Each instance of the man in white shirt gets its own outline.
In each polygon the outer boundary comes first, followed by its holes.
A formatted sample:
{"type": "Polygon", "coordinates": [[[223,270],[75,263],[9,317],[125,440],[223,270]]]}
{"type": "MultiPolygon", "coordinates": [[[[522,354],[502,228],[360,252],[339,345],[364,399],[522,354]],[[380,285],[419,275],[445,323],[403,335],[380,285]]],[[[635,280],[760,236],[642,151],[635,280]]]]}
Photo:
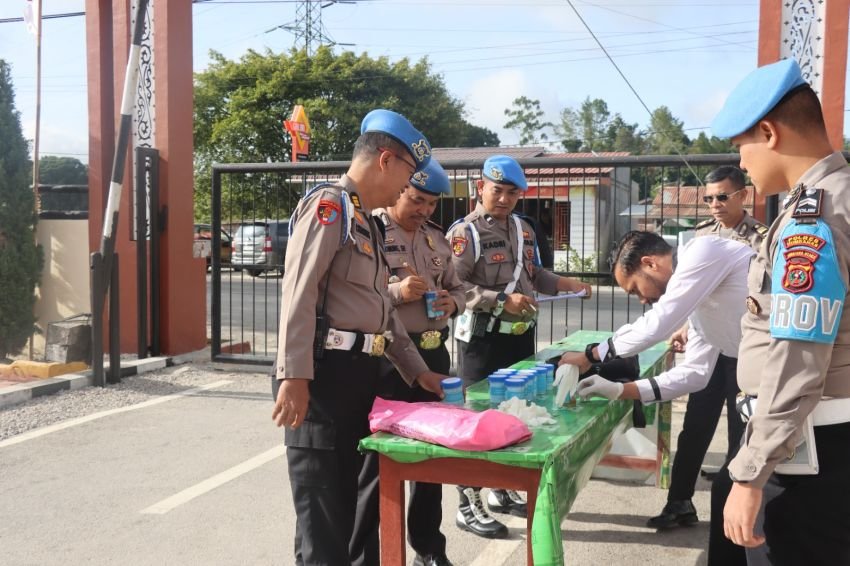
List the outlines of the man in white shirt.
{"type": "MultiPolygon", "coordinates": [[[[598,345],[589,345],[585,352],[566,352],[560,362],[578,366],[583,374],[602,360],[635,355],[668,337],[687,320],[689,324],[687,346],[682,363],[656,377],[628,383],[617,383],[595,375],[580,381],[578,394],[583,397],[597,395],[612,399],[636,399],[646,402],[664,401],[703,389],[709,381],[719,357],[736,358],[741,339],[740,321],[745,309],[747,290],[746,280],[750,259],[755,253],[751,247],[741,242],[710,236],[692,239],[681,251],[676,266],[673,250],[659,235],[649,232],[632,231],[623,237],[612,254],[612,268],[616,281],[628,294],[637,296],[643,304],[654,304],[653,308],[634,322],[619,328],[609,340],[598,345]]],[[[682,509],[679,518],[685,525],[697,522],[696,511],[688,500],[689,509],[682,509]]],[[[711,514],[722,518],[722,505],[711,514]]]]}

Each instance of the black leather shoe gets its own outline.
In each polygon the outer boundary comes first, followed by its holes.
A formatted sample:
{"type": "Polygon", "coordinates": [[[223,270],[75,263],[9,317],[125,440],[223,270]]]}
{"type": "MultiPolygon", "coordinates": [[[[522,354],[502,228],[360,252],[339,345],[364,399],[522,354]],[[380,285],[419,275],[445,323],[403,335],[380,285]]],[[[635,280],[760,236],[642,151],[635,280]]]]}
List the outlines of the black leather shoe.
{"type": "Polygon", "coordinates": [[[480,488],[458,486],[460,502],[456,518],[456,525],[461,529],[485,538],[492,538],[496,539],[507,538],[508,534],[508,528],[489,514],[480,497],[480,488]]]}
{"type": "Polygon", "coordinates": [[[647,526],[651,528],[662,529],[669,529],[678,526],[688,526],[696,524],[698,521],[696,510],[691,500],[678,500],[676,501],[668,501],[660,515],[650,518],[647,522],[647,526]]]}
{"type": "Polygon", "coordinates": [[[492,489],[489,494],[487,500],[488,506],[491,512],[504,513],[523,518],[527,517],[527,504],[516,491],[510,490],[492,489]]]}
{"type": "Polygon", "coordinates": [[[446,556],[445,554],[430,554],[424,556],[417,554],[413,562],[413,566],[453,566],[446,556]]]}

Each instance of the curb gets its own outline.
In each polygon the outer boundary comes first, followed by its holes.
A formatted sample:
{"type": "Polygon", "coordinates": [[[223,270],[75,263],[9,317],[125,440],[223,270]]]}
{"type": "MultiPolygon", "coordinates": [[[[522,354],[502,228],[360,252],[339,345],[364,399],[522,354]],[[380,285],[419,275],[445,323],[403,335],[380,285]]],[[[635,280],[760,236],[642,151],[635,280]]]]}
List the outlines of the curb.
{"type": "MultiPolygon", "coordinates": [[[[0,409],[23,403],[37,397],[54,394],[61,391],[71,391],[93,385],[94,378],[91,369],[86,371],[14,385],[0,389],[0,409]]],[[[137,360],[129,360],[122,363],[120,371],[121,378],[129,377],[175,365],[175,358],[178,358],[177,363],[181,363],[180,356],[173,357],[154,357],[137,360]]],[[[108,371],[108,364],[105,364],[104,371],[108,371]]]]}

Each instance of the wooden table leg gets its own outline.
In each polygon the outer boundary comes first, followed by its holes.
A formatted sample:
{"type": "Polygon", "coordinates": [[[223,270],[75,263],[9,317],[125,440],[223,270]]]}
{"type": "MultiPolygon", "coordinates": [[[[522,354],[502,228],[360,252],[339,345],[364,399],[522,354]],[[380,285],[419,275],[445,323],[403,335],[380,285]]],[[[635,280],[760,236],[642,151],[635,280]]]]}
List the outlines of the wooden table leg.
{"type": "Polygon", "coordinates": [[[383,455],[379,455],[380,491],[380,532],[381,564],[385,566],[404,566],[406,562],[405,511],[405,500],[404,481],[401,476],[400,464],[383,455]]]}
{"type": "Polygon", "coordinates": [[[534,484],[529,484],[526,497],[527,501],[527,564],[530,566],[534,565],[532,546],[532,528],[537,496],[537,490],[539,486],[539,474],[537,480],[534,484]]]}

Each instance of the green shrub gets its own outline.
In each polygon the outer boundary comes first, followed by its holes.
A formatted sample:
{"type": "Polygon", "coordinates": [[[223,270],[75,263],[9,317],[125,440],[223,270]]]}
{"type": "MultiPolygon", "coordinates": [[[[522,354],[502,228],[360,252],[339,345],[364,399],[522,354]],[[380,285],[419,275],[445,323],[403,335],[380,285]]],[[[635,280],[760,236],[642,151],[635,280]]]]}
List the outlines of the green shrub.
{"type": "Polygon", "coordinates": [[[35,288],[39,280],[42,264],[41,252],[35,242],[35,227],[37,219],[34,209],[34,197],[30,184],[31,177],[27,143],[23,136],[19,114],[15,108],[9,65],[0,59],[0,291],[0,358],[20,351],[33,331],[35,323],[34,307],[35,303],[35,288]]]}

